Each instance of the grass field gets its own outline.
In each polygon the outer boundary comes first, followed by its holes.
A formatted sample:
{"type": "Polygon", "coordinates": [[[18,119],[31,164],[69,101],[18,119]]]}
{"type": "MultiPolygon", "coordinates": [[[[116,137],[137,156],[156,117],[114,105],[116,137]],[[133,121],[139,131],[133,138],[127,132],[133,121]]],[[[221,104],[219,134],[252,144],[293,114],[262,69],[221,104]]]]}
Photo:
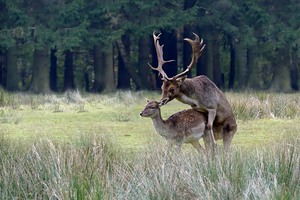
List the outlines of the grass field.
{"type": "MultiPolygon", "coordinates": [[[[189,145],[185,145],[181,153],[170,152],[166,147],[165,140],[155,133],[150,119],[140,117],[139,113],[145,104],[145,98],[159,100],[160,94],[152,92],[120,92],[104,95],[82,94],[78,92],[70,92],[59,95],[47,95],[11,94],[0,90],[0,166],[1,170],[0,185],[0,199],[205,199],[300,199],[300,193],[300,124],[300,94],[280,94],[252,92],[242,93],[225,93],[233,108],[238,124],[238,130],[234,138],[230,155],[219,152],[217,156],[212,157],[197,154],[189,145]]],[[[174,100],[162,108],[162,114],[164,118],[178,111],[189,107],[174,100]]],[[[220,140],[218,146],[223,146],[220,140]]]]}

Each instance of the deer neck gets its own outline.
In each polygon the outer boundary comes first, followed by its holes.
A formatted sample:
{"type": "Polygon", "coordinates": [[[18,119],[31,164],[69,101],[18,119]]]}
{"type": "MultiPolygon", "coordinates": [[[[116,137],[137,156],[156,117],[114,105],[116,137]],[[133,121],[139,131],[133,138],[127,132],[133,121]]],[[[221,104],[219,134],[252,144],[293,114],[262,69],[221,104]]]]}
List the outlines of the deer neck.
{"type": "Polygon", "coordinates": [[[180,87],[180,93],[179,95],[176,99],[183,103],[193,106],[198,106],[198,102],[193,97],[195,93],[195,89],[193,85],[194,84],[191,84],[189,80],[185,80],[180,87]]]}
{"type": "Polygon", "coordinates": [[[181,84],[180,89],[181,94],[183,94],[187,96],[191,96],[195,93],[195,89],[193,84],[192,83],[190,79],[187,79],[181,84]]]}
{"type": "Polygon", "coordinates": [[[151,118],[152,120],[153,125],[157,133],[166,138],[170,138],[173,136],[169,134],[172,133],[172,131],[169,131],[169,128],[165,120],[163,120],[161,116],[161,112],[159,110],[159,114],[151,118]]]}

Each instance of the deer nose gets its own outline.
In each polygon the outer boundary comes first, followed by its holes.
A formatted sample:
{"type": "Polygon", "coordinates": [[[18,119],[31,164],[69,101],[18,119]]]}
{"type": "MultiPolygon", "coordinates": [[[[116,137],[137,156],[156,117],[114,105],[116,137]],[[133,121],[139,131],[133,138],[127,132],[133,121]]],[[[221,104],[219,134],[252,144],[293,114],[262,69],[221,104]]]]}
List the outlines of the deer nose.
{"type": "Polygon", "coordinates": [[[143,112],[140,112],[139,115],[142,116],[143,112]]]}
{"type": "Polygon", "coordinates": [[[170,98],[165,98],[160,101],[161,105],[164,105],[168,103],[169,99],[170,98]]]}

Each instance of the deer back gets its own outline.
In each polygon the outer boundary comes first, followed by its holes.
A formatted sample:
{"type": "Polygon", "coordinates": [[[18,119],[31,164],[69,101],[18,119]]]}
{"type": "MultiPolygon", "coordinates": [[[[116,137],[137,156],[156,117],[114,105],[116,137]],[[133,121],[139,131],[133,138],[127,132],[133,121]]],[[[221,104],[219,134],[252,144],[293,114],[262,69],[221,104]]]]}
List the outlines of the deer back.
{"type": "Polygon", "coordinates": [[[176,113],[172,115],[167,119],[166,118],[165,122],[170,129],[172,131],[177,133],[177,136],[182,136],[187,137],[192,134],[193,134],[193,130],[198,129],[205,129],[207,121],[206,116],[205,114],[199,111],[192,109],[188,109],[176,113]]]}

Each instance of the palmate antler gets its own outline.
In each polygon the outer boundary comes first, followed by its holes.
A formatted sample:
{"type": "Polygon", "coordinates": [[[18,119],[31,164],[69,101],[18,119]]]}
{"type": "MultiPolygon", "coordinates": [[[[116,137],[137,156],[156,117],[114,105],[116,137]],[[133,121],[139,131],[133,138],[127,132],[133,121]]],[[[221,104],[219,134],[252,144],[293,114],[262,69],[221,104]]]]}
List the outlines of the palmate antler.
{"type": "Polygon", "coordinates": [[[188,38],[184,38],[185,41],[189,42],[192,48],[192,59],[190,63],[185,70],[185,71],[182,72],[171,78],[174,79],[175,79],[187,73],[191,68],[193,66],[196,64],[200,56],[201,56],[204,49],[206,45],[204,44],[203,43],[203,39],[200,40],[199,36],[197,34],[193,33],[193,34],[195,37],[194,41],[188,38]]]}
{"type": "Polygon", "coordinates": [[[152,69],[158,71],[162,78],[161,78],[162,80],[167,79],[169,79],[167,75],[162,68],[162,66],[166,63],[175,61],[176,60],[171,60],[165,61],[163,58],[163,46],[165,45],[160,45],[159,42],[160,37],[161,33],[160,33],[156,36],[155,32],[154,30],[153,35],[154,43],[157,55],[158,63],[158,67],[156,68],[152,67],[148,62],[148,64],[152,69]]]}
{"type": "Polygon", "coordinates": [[[184,71],[176,75],[171,78],[169,78],[162,68],[164,64],[170,62],[175,61],[173,60],[164,61],[163,58],[163,46],[165,45],[160,45],[159,42],[160,37],[161,33],[157,36],[156,37],[155,32],[153,32],[153,38],[158,60],[158,67],[156,68],[153,67],[148,63],[150,67],[154,70],[158,71],[161,76],[163,77],[160,79],[165,80],[174,80],[183,75],[187,73],[191,68],[191,67],[197,63],[197,61],[201,55],[206,45],[204,44],[203,43],[203,39],[200,40],[199,36],[197,34],[193,33],[195,35],[195,39],[193,40],[186,38],[184,40],[190,43],[190,44],[192,48],[192,58],[191,62],[184,71]]]}

